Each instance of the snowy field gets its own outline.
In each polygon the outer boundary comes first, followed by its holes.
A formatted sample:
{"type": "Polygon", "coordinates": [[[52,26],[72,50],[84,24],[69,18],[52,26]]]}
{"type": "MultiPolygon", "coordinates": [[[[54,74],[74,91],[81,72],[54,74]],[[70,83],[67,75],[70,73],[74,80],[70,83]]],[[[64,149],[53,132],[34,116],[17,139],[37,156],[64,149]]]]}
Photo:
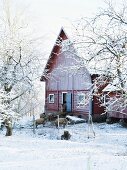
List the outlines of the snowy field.
{"type": "Polygon", "coordinates": [[[71,137],[70,141],[61,140],[59,139],[61,135],[65,129],[61,128],[60,128],[59,132],[55,127],[45,127],[39,126],[34,136],[32,129],[28,128],[21,129],[17,129],[13,130],[13,136],[9,137],[5,137],[5,130],[0,131],[0,170],[127,170],[127,129],[122,127],[118,124],[108,125],[104,123],[97,124],[96,122],[94,125],[94,130],[96,134],[95,139],[92,134],[89,139],[87,138],[88,134],[88,127],[87,123],[81,123],[83,124],[69,125],[65,128],[70,131],[71,137]]]}

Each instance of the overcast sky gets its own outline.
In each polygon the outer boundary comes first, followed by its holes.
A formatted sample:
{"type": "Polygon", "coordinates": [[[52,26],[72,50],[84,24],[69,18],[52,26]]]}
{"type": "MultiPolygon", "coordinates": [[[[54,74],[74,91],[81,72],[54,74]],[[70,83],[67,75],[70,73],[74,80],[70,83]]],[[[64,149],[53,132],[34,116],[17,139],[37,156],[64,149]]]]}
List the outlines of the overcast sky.
{"type": "Polygon", "coordinates": [[[45,31],[48,31],[53,32],[57,29],[60,29],[61,27],[62,26],[70,24],[77,19],[81,17],[88,17],[95,13],[96,13],[98,8],[104,6],[104,4],[103,0],[28,0],[24,2],[24,6],[28,4],[29,14],[32,18],[32,22],[36,23],[35,26],[36,29],[40,29],[40,28],[45,31]]]}
{"type": "MultiPolygon", "coordinates": [[[[82,17],[90,17],[96,14],[99,10],[99,8],[103,8],[105,5],[104,0],[0,0],[1,2],[4,1],[10,1],[11,5],[15,6],[13,11],[16,13],[16,11],[23,11],[23,12],[25,16],[26,23],[28,23],[33,31],[33,36],[37,37],[42,36],[45,44],[46,45],[48,39],[48,43],[52,42],[52,38],[50,42],[50,38],[54,36],[54,42],[59,32],[61,27],[69,27],[73,22],[82,17]]],[[[125,1],[123,0],[112,0],[116,2],[115,4],[118,5],[119,2],[120,4],[120,1],[125,1]]],[[[68,33],[66,29],[64,30],[68,33]]]]}
{"type": "MultiPolygon", "coordinates": [[[[44,36],[44,44],[48,43],[51,46],[53,46],[56,38],[57,37],[61,27],[68,27],[76,20],[82,17],[89,17],[95,14],[97,11],[99,7],[103,7],[105,5],[104,4],[103,0],[26,0],[24,1],[20,0],[20,3],[19,0],[18,0],[18,4],[22,4],[19,6],[23,8],[26,7],[26,11],[25,12],[28,18],[30,18],[29,21],[34,30],[34,34],[37,34],[34,36],[44,36]]],[[[66,32],[68,33],[69,32],[65,29],[66,32]]],[[[16,0],[12,0],[15,1],[16,3],[16,0]]]]}
{"type": "MultiPolygon", "coordinates": [[[[97,13],[100,7],[101,8],[105,6],[104,0],[0,0],[0,2],[6,1],[10,1],[10,5],[11,4],[16,7],[13,11],[21,10],[25,12],[27,22],[29,23],[34,30],[34,33],[41,35],[45,34],[46,33],[56,33],[56,30],[60,30],[60,28],[70,24],[74,21],[82,17],[89,17],[97,13]]],[[[126,1],[124,0],[112,0],[115,1],[117,5],[120,1],[126,1]]]]}

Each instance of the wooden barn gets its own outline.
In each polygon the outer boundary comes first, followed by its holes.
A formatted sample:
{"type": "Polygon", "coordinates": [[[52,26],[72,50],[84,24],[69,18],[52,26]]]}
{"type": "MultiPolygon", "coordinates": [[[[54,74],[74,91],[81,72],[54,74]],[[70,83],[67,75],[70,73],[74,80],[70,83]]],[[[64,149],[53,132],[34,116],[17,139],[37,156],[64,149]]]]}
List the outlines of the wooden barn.
{"type": "Polygon", "coordinates": [[[104,107],[101,107],[99,101],[98,102],[96,95],[92,100],[90,96],[92,92],[91,90],[92,88],[92,83],[96,75],[91,75],[85,66],[84,66],[82,58],[78,56],[78,55],[73,45],[65,32],[63,28],[62,28],[57,38],[50,55],[44,70],[41,80],[45,82],[45,112],[54,112],[52,113],[60,112],[63,107],[64,106],[65,106],[65,110],[68,114],[73,115],[71,114],[76,115],[79,117],[85,118],[89,115],[87,114],[90,113],[95,117],[99,115],[104,112],[104,107]]]}

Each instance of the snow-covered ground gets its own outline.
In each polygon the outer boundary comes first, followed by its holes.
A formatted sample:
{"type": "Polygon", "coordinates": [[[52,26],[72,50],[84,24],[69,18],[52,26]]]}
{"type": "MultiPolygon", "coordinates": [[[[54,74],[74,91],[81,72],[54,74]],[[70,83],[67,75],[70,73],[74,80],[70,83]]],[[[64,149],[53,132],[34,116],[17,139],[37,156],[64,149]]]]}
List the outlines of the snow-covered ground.
{"type": "Polygon", "coordinates": [[[93,127],[96,135],[94,139],[92,132],[88,140],[88,127],[87,123],[81,123],[83,124],[69,125],[64,129],[60,127],[59,131],[53,126],[47,127],[39,126],[34,136],[32,129],[28,128],[21,129],[17,129],[13,130],[13,136],[9,137],[5,137],[5,130],[0,131],[0,170],[127,170],[127,129],[122,127],[118,124],[108,125],[104,123],[94,123],[93,127]],[[65,129],[69,131],[71,135],[71,139],[69,141],[61,140],[59,139],[61,135],[65,129]]]}

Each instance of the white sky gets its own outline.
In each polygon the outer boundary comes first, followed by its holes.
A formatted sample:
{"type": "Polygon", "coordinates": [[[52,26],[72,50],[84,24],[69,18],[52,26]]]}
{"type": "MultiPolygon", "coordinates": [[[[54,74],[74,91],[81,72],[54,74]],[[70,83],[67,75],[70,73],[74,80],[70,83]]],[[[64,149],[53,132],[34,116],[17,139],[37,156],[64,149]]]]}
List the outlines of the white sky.
{"type": "Polygon", "coordinates": [[[84,16],[87,17],[97,12],[97,10],[99,7],[104,5],[103,0],[26,0],[24,4],[24,5],[29,4],[28,6],[29,10],[29,14],[32,18],[34,23],[36,23],[35,25],[35,29],[41,29],[47,32],[49,31],[51,32],[55,32],[56,29],[60,29],[61,27],[62,26],[71,24],[71,22],[79,18],[84,16]]]}
{"type": "MultiPolygon", "coordinates": [[[[30,29],[32,29],[32,36],[37,37],[42,36],[43,42],[46,46],[50,41],[53,47],[53,42],[55,42],[55,40],[59,32],[61,27],[69,27],[73,22],[82,17],[89,17],[97,13],[100,7],[101,8],[105,6],[104,0],[0,0],[0,2],[6,1],[10,1],[10,4],[14,3],[15,9],[14,6],[12,11],[23,11],[23,12],[25,16],[26,24],[27,22],[29,26],[30,24],[30,29]]],[[[112,0],[116,2],[116,6],[121,1],[125,1],[123,0],[112,0]]],[[[1,2],[0,6],[0,8],[2,4],[1,2]]],[[[64,30],[68,33],[66,29],[64,30]]]]}
{"type": "MultiPolygon", "coordinates": [[[[62,26],[68,26],[74,21],[82,17],[89,17],[97,13],[98,9],[105,6],[104,0],[0,0],[0,2],[6,1],[10,1],[10,5],[11,4],[13,3],[16,8],[15,7],[13,11],[17,11],[21,10],[24,11],[26,18],[26,22],[28,22],[34,31],[34,34],[39,35],[37,36],[50,35],[51,33],[59,35],[58,34],[58,29],[59,31],[62,26]]],[[[124,0],[112,0],[119,4],[120,2],[121,1],[126,1],[124,0]]],[[[0,5],[1,6],[2,2],[0,5]]]]}
{"type": "MultiPolygon", "coordinates": [[[[101,5],[101,8],[104,4],[103,0],[8,0],[6,1],[10,1],[11,5],[12,3],[17,7],[13,10],[15,11],[20,10],[24,11],[27,21],[31,23],[34,30],[35,30],[34,33],[39,33],[39,35],[44,35],[44,33],[52,33],[56,31],[56,29],[59,30],[62,26],[71,24],[72,22],[73,21],[81,17],[87,17],[97,12],[97,10],[101,5]]],[[[4,0],[0,0],[1,2],[4,0]]]]}
{"type": "MultiPolygon", "coordinates": [[[[27,0],[23,1],[21,0],[17,0],[20,1],[24,6],[28,6],[29,15],[32,17],[34,22],[36,22],[37,25],[35,26],[38,26],[46,30],[49,29],[47,30],[53,31],[56,27],[60,28],[60,27],[72,22],[73,21],[81,17],[88,17],[93,15],[97,13],[98,9],[104,7],[105,5],[104,0],[27,0]]],[[[125,0],[113,0],[114,4],[118,6],[118,2],[119,3],[125,0]]],[[[16,0],[15,0],[13,1],[18,1],[16,0]]]]}
{"type": "MultiPolygon", "coordinates": [[[[34,31],[35,36],[42,36],[44,40],[44,45],[46,50],[48,51],[47,48],[47,43],[48,45],[50,50],[49,51],[51,50],[54,42],[55,42],[56,38],[58,35],[61,27],[69,27],[72,23],[74,21],[82,17],[88,17],[97,12],[98,8],[104,6],[104,4],[103,0],[26,0],[24,1],[20,0],[20,3],[19,2],[19,0],[18,0],[18,4],[22,4],[22,5],[19,6],[23,8],[26,6],[26,14],[29,19],[28,23],[30,20],[32,28],[34,31]]],[[[68,31],[64,30],[68,33],[68,31]]],[[[17,0],[12,0],[15,1],[17,0]]]]}

